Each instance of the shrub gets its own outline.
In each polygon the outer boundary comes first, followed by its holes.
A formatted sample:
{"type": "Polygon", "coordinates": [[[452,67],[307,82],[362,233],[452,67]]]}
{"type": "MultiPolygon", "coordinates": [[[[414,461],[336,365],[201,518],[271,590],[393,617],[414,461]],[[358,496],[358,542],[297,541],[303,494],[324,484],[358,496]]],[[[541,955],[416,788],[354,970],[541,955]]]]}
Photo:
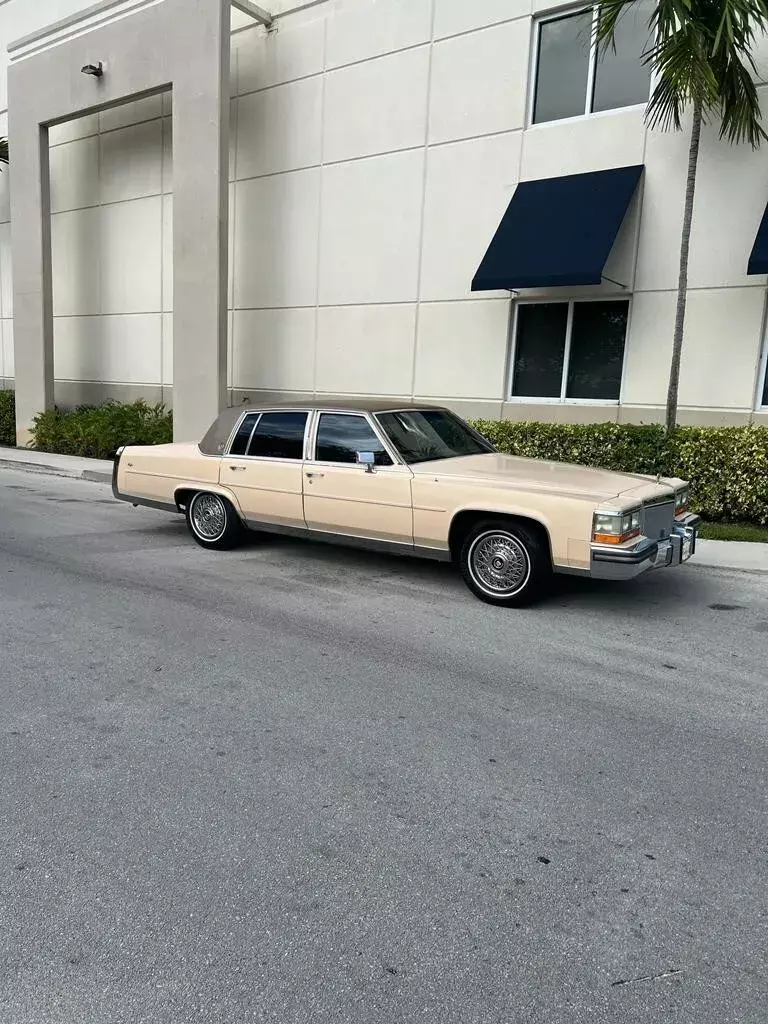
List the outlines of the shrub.
{"type": "Polygon", "coordinates": [[[663,427],[609,424],[580,425],[479,421],[473,424],[502,451],[521,456],[570,462],[634,473],[672,475],[691,482],[694,508],[709,520],[740,520],[762,524],[768,524],[768,427],[680,428],[668,436],[663,427]]]}
{"type": "Polygon", "coordinates": [[[11,390],[0,390],[0,445],[15,446],[16,442],[15,413],[15,407],[14,392],[11,390]]]}
{"type": "Polygon", "coordinates": [[[166,443],[172,441],[172,415],[162,404],[154,405],[141,400],[129,404],[109,403],[97,406],[82,406],[69,411],[56,408],[42,413],[35,417],[33,428],[34,448],[60,454],[103,459],[111,457],[117,447],[124,443],[153,444],[166,443]]]}

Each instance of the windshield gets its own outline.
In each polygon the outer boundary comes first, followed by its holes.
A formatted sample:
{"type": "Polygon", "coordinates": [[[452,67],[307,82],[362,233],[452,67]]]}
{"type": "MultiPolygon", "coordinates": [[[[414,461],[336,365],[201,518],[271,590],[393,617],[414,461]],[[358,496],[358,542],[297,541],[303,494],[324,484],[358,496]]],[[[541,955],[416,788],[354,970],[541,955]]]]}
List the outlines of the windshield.
{"type": "Polygon", "coordinates": [[[413,410],[378,414],[377,419],[392,443],[407,464],[452,458],[458,456],[485,454],[495,451],[492,445],[457,416],[445,410],[413,410]]]}

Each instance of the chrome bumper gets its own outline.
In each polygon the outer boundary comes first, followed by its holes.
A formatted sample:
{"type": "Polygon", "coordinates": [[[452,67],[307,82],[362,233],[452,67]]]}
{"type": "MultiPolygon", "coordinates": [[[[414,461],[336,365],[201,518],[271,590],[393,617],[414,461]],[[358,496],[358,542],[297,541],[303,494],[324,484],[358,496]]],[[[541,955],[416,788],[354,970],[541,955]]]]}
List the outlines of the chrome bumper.
{"type": "Polygon", "coordinates": [[[590,575],[595,578],[616,580],[631,579],[653,569],[677,566],[687,561],[695,552],[697,538],[701,520],[699,516],[688,515],[676,519],[670,537],[657,541],[643,539],[632,549],[618,549],[603,545],[592,544],[590,575]]]}
{"type": "Polygon", "coordinates": [[[113,496],[118,500],[125,500],[118,490],[118,475],[120,459],[125,447],[126,446],[119,446],[116,451],[113,460],[112,479],[111,484],[113,496]]]}

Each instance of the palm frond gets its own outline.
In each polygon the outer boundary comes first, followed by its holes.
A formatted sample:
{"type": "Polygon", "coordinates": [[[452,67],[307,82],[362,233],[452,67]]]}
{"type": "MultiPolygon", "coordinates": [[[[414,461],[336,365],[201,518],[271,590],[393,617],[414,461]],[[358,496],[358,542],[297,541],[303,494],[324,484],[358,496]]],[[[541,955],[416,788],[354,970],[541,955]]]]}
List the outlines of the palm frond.
{"type": "Polygon", "coordinates": [[[650,49],[646,57],[658,77],[647,111],[648,123],[652,126],[681,128],[681,111],[690,103],[698,103],[705,112],[712,109],[718,103],[718,84],[701,36],[693,25],[679,27],[677,32],[666,38],[660,38],[650,49]]]}
{"type": "MultiPolygon", "coordinates": [[[[649,29],[654,41],[641,58],[655,72],[656,82],[646,112],[647,123],[652,127],[681,129],[684,109],[697,104],[705,120],[719,120],[721,137],[733,143],[746,142],[755,147],[768,138],[761,122],[759,96],[754,81],[755,66],[754,53],[757,39],[768,30],[768,0],[656,0],[649,19],[649,29]]],[[[621,18],[642,0],[599,0],[595,34],[598,48],[615,47],[616,34],[621,18]]]]}
{"type": "Polygon", "coordinates": [[[755,150],[763,141],[768,141],[768,135],[762,125],[759,95],[749,69],[746,65],[735,59],[725,60],[722,67],[717,69],[718,87],[721,126],[720,137],[725,138],[732,144],[746,142],[755,150]]]}
{"type": "Polygon", "coordinates": [[[713,56],[727,52],[738,51],[752,63],[751,53],[755,40],[755,30],[760,26],[764,27],[768,18],[768,5],[765,0],[723,0],[716,4],[703,5],[715,23],[711,51],[713,56]]]}

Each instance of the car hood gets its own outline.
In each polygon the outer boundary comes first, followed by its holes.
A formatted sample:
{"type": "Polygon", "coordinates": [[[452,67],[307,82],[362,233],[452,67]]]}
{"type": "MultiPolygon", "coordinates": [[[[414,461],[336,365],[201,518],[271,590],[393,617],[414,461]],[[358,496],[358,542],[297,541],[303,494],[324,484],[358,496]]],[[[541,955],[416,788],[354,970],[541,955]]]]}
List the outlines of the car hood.
{"type": "Polygon", "coordinates": [[[488,453],[427,462],[409,466],[416,477],[423,476],[438,480],[442,478],[454,480],[462,479],[469,483],[557,492],[566,495],[601,500],[620,498],[632,501],[645,501],[668,494],[680,481],[625,473],[574,464],[526,458],[497,453],[488,453]]]}

